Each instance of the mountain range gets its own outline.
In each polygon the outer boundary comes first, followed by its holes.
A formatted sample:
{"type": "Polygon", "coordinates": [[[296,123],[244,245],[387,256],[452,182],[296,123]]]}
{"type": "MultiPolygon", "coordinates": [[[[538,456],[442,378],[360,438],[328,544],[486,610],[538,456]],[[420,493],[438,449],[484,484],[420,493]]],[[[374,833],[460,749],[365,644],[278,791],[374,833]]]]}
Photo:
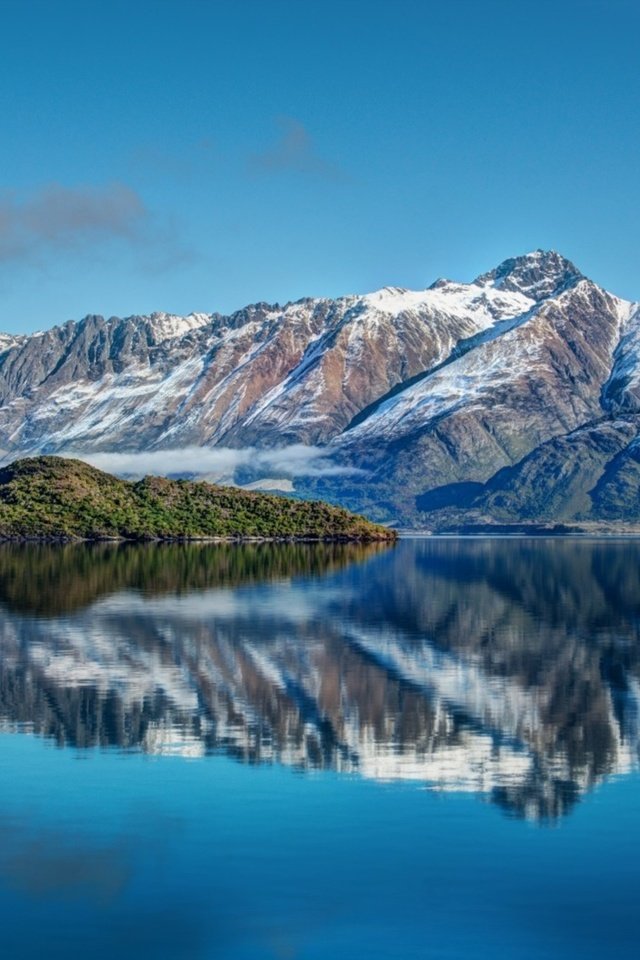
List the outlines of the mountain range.
{"type": "Polygon", "coordinates": [[[249,457],[225,479],[245,484],[275,486],[290,481],[296,494],[322,497],[395,524],[439,529],[481,524],[640,522],[640,306],[603,290],[557,252],[538,251],[508,260],[468,284],[440,279],[421,292],[391,287],[363,296],[305,299],[284,305],[257,303],[228,316],[200,313],[182,317],[162,313],[124,318],[89,316],[31,336],[0,337],[0,447],[6,459],[34,453],[60,453],[84,456],[193,449],[271,450],[310,447],[325,469],[292,468],[278,476],[249,457]]]}

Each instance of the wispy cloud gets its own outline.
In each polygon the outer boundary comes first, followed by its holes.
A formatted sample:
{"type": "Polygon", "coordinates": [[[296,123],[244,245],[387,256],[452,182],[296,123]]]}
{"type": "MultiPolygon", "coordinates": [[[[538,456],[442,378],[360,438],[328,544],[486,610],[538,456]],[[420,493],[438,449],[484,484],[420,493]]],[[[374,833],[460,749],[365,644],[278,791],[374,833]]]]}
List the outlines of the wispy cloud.
{"type": "Polygon", "coordinates": [[[284,172],[293,172],[345,183],[350,179],[347,173],[337,165],[324,158],[318,150],[314,141],[304,125],[298,120],[288,117],[281,117],[277,121],[280,131],[278,138],[271,147],[264,151],[254,154],[249,161],[250,170],[255,173],[284,172]]]}
{"type": "Polygon", "coordinates": [[[20,261],[46,263],[53,255],[71,251],[82,254],[114,242],[123,243],[135,248],[150,265],[159,257],[163,264],[184,259],[186,253],[175,240],[175,233],[160,226],[138,193],[123,183],[116,182],[100,186],[82,186],[70,187],[57,183],[48,184],[25,198],[9,193],[0,196],[0,264],[20,261]]]}
{"type": "Polygon", "coordinates": [[[353,474],[362,471],[336,464],[329,459],[325,448],[296,444],[274,449],[259,449],[252,447],[238,449],[217,447],[213,448],[191,447],[176,449],[126,453],[112,452],[66,452],[62,455],[76,457],[106,471],[126,476],[142,476],[147,474],[168,475],[197,475],[230,480],[238,468],[248,467],[264,476],[275,477],[302,477],[353,474]]]}

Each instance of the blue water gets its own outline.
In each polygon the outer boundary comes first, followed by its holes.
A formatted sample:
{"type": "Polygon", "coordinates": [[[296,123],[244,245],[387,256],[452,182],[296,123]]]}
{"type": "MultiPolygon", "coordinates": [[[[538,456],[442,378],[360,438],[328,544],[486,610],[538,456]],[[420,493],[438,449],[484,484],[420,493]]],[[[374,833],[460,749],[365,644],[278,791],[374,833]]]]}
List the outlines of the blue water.
{"type": "Polygon", "coordinates": [[[384,551],[254,548],[192,548],[50,552],[0,551],[1,645],[0,828],[0,923],[3,957],[306,958],[635,958],[640,847],[637,711],[640,544],[567,541],[412,541],[384,551]]]}

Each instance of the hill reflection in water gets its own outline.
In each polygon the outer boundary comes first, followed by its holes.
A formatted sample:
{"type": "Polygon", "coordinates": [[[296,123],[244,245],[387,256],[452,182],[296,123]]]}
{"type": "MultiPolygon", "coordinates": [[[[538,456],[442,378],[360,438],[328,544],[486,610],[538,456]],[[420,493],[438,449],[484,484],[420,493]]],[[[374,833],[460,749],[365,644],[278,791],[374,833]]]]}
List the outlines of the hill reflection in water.
{"type": "Polygon", "coordinates": [[[320,544],[90,546],[4,546],[0,548],[0,712],[5,728],[29,730],[75,748],[103,746],[196,756],[222,750],[246,762],[279,762],[303,769],[330,769],[384,780],[409,779],[438,790],[477,790],[514,815],[541,818],[563,815],[591,786],[638,763],[640,683],[640,543],[566,540],[403,540],[396,548],[320,544]]]}

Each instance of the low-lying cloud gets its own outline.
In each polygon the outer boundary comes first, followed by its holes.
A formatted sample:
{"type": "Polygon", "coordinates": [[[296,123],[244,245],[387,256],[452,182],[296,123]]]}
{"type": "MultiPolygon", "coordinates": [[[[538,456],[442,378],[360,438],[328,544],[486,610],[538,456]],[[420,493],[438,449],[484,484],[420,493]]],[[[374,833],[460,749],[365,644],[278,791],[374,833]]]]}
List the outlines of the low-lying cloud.
{"type": "Polygon", "coordinates": [[[116,452],[68,452],[63,454],[81,459],[100,469],[123,476],[166,475],[185,475],[208,476],[231,483],[236,470],[242,468],[250,468],[253,472],[269,478],[292,477],[313,477],[352,474],[362,472],[357,469],[337,464],[329,458],[326,448],[295,444],[275,449],[261,449],[250,447],[238,449],[218,447],[208,448],[193,446],[184,448],[126,453],[116,452]]]}

